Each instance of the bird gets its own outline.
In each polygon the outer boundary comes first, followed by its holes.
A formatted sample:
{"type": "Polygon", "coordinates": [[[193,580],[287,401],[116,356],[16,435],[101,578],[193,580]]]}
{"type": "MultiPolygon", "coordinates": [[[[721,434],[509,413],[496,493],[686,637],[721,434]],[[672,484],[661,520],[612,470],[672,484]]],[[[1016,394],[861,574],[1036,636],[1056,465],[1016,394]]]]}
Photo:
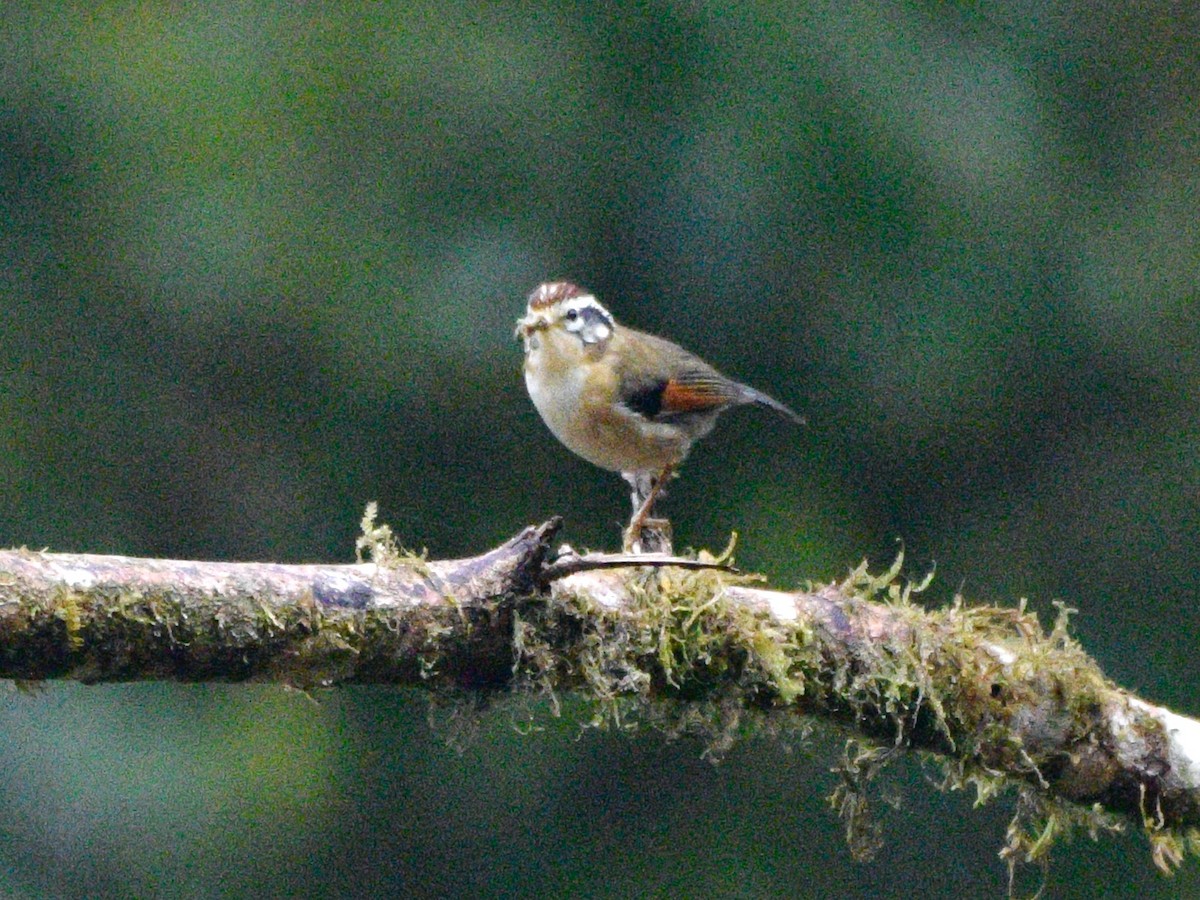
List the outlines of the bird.
{"type": "Polygon", "coordinates": [[[655,502],[696,441],[711,432],[721,412],[740,405],[762,406],[799,425],[806,421],[792,409],[764,393],[725,376],[697,356],[666,339],[621,325],[593,294],[571,282],[559,281],[540,284],[528,297],[525,315],[517,321],[516,336],[524,345],[524,381],[533,404],[553,435],[572,452],[602,469],[619,472],[631,486],[634,511],[623,538],[626,552],[643,552],[642,528],[667,523],[649,518],[655,502]]]}

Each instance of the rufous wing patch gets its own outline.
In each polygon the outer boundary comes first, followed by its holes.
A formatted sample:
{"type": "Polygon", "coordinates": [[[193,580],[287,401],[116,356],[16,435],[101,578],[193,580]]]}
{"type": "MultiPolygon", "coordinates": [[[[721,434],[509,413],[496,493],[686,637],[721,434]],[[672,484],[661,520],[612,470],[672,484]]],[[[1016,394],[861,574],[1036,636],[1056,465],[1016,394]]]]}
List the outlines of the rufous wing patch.
{"type": "Polygon", "coordinates": [[[719,386],[708,382],[685,382],[669,379],[663,389],[661,399],[661,412],[672,413],[710,410],[728,404],[729,399],[726,393],[720,390],[719,386]]]}

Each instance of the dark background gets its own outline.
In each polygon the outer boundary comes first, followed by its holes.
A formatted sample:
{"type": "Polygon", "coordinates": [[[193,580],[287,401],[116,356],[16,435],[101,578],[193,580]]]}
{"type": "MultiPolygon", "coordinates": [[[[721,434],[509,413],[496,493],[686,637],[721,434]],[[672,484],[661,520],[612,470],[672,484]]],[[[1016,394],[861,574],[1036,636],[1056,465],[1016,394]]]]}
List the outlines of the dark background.
{"type": "MultiPolygon", "coordinates": [[[[730,415],[694,455],[667,501],[680,545],[719,547],[737,529],[741,563],[784,585],[842,577],[864,557],[883,570],[904,541],[909,574],[938,573],[923,602],[977,601],[1077,607],[1076,635],[1116,681],[1181,712],[1198,715],[1200,276],[1200,17],[1190,3],[1119,3],[371,3],[5,3],[0,31],[0,542],[54,550],[239,560],[350,561],[362,507],[373,498],[404,544],[438,557],[472,554],[551,514],[564,514],[572,543],[612,548],[628,503],[620,480],[571,456],[547,433],[525,395],[512,325],[538,281],[567,277],[595,291],[623,322],[669,336],[808,415],[801,431],[751,410],[730,415]]],[[[9,895],[432,894],[591,896],[1002,896],[1007,884],[999,850],[1012,796],[975,811],[969,796],[936,794],[937,769],[906,759],[883,776],[885,846],[875,863],[852,863],[826,802],[844,735],[819,728],[808,741],[749,738],[713,767],[696,740],[578,730],[589,710],[506,703],[470,715],[405,692],[353,688],[310,697],[273,686],[52,685],[31,694],[9,689],[0,705],[0,890],[9,895]]],[[[1048,896],[1193,897],[1200,889],[1195,861],[1172,881],[1157,876],[1137,835],[1059,845],[1048,896]]]]}

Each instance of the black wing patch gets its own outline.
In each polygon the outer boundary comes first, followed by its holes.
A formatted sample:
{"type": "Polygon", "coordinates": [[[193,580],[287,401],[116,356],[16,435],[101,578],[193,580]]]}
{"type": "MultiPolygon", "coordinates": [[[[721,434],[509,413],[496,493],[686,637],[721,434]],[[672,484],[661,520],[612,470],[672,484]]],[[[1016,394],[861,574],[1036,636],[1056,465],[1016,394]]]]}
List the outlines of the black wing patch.
{"type": "Polygon", "coordinates": [[[624,402],[629,409],[649,419],[656,417],[662,411],[663,403],[663,397],[669,382],[663,381],[640,386],[625,397],[624,402]]]}

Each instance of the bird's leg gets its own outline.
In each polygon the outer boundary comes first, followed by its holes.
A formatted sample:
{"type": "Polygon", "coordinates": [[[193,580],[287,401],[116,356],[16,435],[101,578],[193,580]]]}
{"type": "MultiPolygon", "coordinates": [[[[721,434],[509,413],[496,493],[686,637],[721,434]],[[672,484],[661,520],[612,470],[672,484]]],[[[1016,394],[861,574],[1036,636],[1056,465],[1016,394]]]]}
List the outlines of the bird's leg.
{"type": "Polygon", "coordinates": [[[636,515],[643,505],[653,485],[653,479],[647,472],[623,472],[622,476],[631,487],[631,498],[633,514],[636,515]]]}
{"type": "Polygon", "coordinates": [[[626,552],[637,553],[672,553],[672,537],[669,519],[651,518],[654,504],[663,491],[663,487],[672,474],[673,466],[666,466],[656,477],[643,473],[622,473],[632,487],[632,500],[634,511],[628,527],[623,533],[623,544],[626,552]]]}

